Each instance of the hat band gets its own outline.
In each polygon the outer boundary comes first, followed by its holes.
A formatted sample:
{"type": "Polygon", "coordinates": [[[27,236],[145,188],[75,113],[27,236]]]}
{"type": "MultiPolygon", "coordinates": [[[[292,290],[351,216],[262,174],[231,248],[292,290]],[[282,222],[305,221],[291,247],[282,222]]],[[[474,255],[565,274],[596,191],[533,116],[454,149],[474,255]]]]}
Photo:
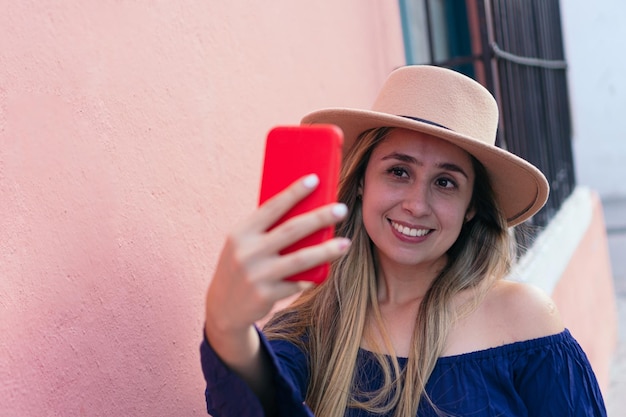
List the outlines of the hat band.
{"type": "Polygon", "coordinates": [[[425,123],[439,127],[449,130],[453,130],[445,126],[429,120],[411,116],[399,115],[402,117],[410,119],[416,121],[425,123]]]}

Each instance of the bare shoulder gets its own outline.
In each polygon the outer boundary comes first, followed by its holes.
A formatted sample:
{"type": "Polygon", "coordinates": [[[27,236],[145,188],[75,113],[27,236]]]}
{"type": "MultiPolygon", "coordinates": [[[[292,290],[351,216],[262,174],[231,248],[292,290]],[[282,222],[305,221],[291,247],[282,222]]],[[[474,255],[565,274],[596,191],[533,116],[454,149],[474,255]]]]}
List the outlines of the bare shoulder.
{"type": "Polygon", "coordinates": [[[445,356],[465,353],[504,345],[516,342],[535,339],[560,333],[565,329],[557,308],[552,299],[541,290],[531,285],[503,280],[499,280],[489,289],[484,298],[471,313],[460,318],[453,327],[448,336],[446,348],[443,353],[445,356]]]}
{"type": "Polygon", "coordinates": [[[503,280],[496,282],[487,294],[483,306],[490,317],[497,317],[498,324],[507,328],[508,342],[522,341],[551,335],[564,331],[564,326],[555,303],[547,294],[537,287],[528,284],[503,280]]]}

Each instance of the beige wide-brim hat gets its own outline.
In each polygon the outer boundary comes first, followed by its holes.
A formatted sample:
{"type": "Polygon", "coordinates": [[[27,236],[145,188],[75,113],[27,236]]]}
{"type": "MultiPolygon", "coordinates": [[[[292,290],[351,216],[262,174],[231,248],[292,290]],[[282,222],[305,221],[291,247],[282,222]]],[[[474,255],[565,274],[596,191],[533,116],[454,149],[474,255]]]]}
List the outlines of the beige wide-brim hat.
{"type": "Polygon", "coordinates": [[[523,222],[540,210],[547,200],[549,188],[546,178],[536,167],[512,153],[495,146],[496,132],[498,125],[498,108],[495,100],[488,90],[472,79],[457,72],[439,67],[418,65],[402,67],[392,72],[384,84],[371,110],[344,108],[331,108],[319,110],[306,115],[302,120],[301,124],[333,124],[340,127],[344,134],[344,154],[349,150],[362,132],[376,127],[397,127],[425,133],[447,141],[465,150],[483,164],[489,176],[495,195],[510,227],[523,222]]]}

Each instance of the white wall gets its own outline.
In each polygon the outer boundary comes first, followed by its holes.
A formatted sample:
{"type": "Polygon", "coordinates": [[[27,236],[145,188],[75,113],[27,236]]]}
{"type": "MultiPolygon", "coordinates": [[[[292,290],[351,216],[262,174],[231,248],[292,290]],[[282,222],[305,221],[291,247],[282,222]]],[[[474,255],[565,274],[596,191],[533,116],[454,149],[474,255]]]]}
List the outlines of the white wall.
{"type": "Polygon", "coordinates": [[[626,106],[626,50],[624,46],[626,39],[626,2],[622,0],[597,0],[593,2],[582,0],[561,0],[561,7],[566,55],[569,65],[568,72],[574,132],[574,150],[578,183],[596,189],[602,199],[626,198],[626,106]]]}

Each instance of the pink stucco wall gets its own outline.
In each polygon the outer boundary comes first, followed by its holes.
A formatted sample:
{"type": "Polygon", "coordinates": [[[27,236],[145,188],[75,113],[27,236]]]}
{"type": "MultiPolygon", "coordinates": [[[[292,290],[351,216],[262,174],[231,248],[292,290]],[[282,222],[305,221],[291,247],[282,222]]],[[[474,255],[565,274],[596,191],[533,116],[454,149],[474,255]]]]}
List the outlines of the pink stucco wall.
{"type": "Polygon", "coordinates": [[[603,392],[608,392],[610,381],[610,365],[617,343],[618,317],[605,223],[601,203],[597,194],[593,192],[591,221],[586,230],[552,294],[566,325],[587,354],[603,392]]]}
{"type": "Polygon", "coordinates": [[[199,416],[205,414],[198,350],[201,335],[204,294],[225,232],[256,205],[264,133],[275,124],[296,123],[305,112],[328,105],[369,105],[388,71],[404,63],[397,2],[373,0],[298,2],[283,0],[262,3],[203,1],[41,1],[4,2],[0,9],[0,336],[0,416],[199,416]]]}

